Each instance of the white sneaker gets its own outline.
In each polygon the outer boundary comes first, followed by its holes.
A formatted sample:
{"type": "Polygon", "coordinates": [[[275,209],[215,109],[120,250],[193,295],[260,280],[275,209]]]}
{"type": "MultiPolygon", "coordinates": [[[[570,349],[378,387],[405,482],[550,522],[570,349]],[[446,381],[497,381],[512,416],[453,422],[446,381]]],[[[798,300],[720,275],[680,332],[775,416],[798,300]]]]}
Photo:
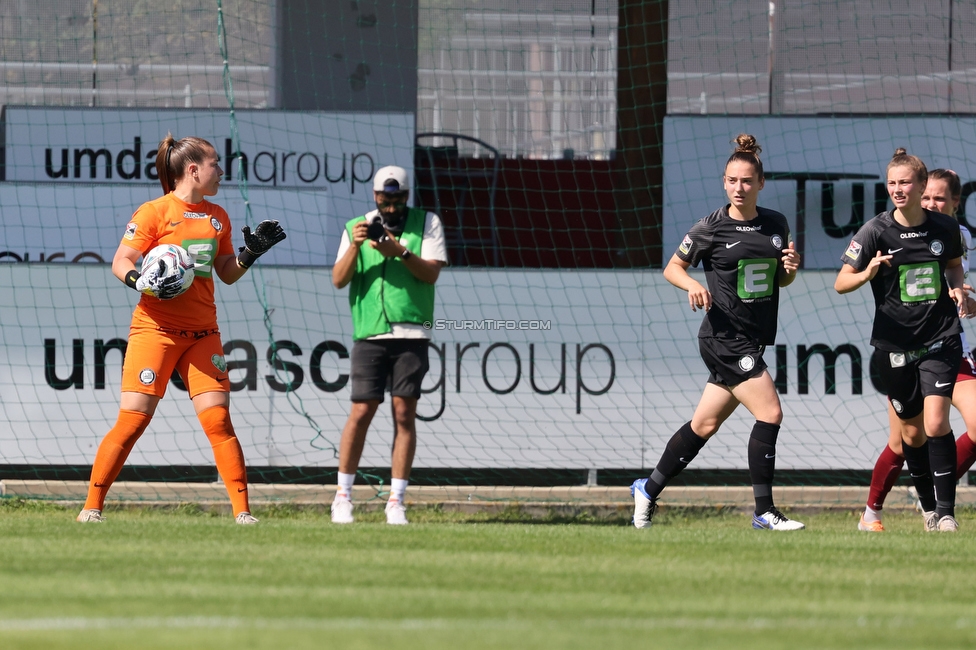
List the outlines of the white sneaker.
{"type": "Polygon", "coordinates": [[[952,515],[945,515],[938,521],[937,528],[938,532],[958,532],[958,524],[952,515]]]}
{"type": "Polygon", "coordinates": [[[923,511],[923,524],[925,532],[934,532],[939,530],[939,518],[936,511],[923,511]]]}
{"type": "Polygon", "coordinates": [[[101,514],[101,510],[95,509],[83,509],[76,518],[76,521],[82,523],[99,523],[104,522],[106,518],[101,514]]]}
{"type": "Polygon", "coordinates": [[[331,506],[331,522],[337,524],[348,524],[353,523],[354,519],[353,514],[353,504],[351,500],[347,498],[336,497],[331,506]]]}
{"type": "Polygon", "coordinates": [[[258,519],[251,515],[251,513],[246,511],[242,511],[236,516],[235,520],[237,524],[244,525],[250,525],[258,523],[260,521],[258,519]]]}
{"type": "Polygon", "coordinates": [[[656,513],[657,505],[656,500],[650,499],[645,492],[645,486],[647,478],[635,480],[632,484],[630,489],[635,503],[634,515],[632,521],[635,527],[639,529],[647,528],[651,527],[653,515],[656,513]]]}
{"type": "Polygon", "coordinates": [[[788,519],[784,514],[774,507],[771,507],[764,513],[760,515],[754,513],[753,520],[753,528],[780,531],[790,531],[804,529],[805,525],[797,521],[788,519]]]}
{"type": "Polygon", "coordinates": [[[387,504],[385,510],[388,525],[406,525],[409,523],[405,515],[406,508],[401,502],[395,499],[390,499],[387,504]]]}

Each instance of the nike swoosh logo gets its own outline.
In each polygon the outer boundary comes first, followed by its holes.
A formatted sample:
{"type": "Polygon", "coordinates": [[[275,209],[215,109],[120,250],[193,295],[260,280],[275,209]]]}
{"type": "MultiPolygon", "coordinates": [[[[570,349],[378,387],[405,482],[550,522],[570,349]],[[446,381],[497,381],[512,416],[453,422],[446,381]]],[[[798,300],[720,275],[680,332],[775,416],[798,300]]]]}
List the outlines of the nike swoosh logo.
{"type": "Polygon", "coordinates": [[[247,488],[242,488],[244,489],[239,488],[238,491],[239,493],[246,492],[247,490],[247,488]]]}
{"type": "Polygon", "coordinates": [[[935,382],[935,387],[939,388],[948,386],[953,382],[935,382]]]}
{"type": "Polygon", "coordinates": [[[741,243],[741,241],[737,241],[733,243],[728,243],[726,244],[726,248],[729,249],[741,243]]]}
{"type": "Polygon", "coordinates": [[[174,227],[182,223],[184,221],[180,220],[182,221],[171,222],[173,221],[170,222],[170,226],[173,227],[174,227]]]}
{"type": "Polygon", "coordinates": [[[775,458],[775,454],[773,455],[766,454],[765,457],[766,459],[770,459],[775,458]]]}
{"type": "Polygon", "coordinates": [[[950,474],[952,472],[945,472],[941,473],[937,472],[934,472],[934,476],[936,477],[940,477],[945,476],[950,474]]]}
{"type": "Polygon", "coordinates": [[[96,483],[95,482],[94,487],[99,488],[109,487],[107,485],[98,483],[96,483]]]}
{"type": "Polygon", "coordinates": [[[888,254],[890,255],[903,250],[903,248],[893,249],[888,248],[888,254]]]}
{"type": "Polygon", "coordinates": [[[216,377],[216,379],[219,383],[228,379],[228,377],[216,377]]]}
{"type": "Polygon", "coordinates": [[[686,460],[682,457],[679,457],[679,462],[683,463],[687,463],[686,464],[691,461],[686,460]]]}

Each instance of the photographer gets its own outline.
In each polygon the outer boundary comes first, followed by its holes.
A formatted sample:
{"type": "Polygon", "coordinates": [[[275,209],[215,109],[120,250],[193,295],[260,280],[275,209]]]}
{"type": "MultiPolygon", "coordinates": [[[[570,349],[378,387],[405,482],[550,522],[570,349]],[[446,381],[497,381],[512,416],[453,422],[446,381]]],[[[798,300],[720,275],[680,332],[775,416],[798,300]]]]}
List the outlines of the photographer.
{"type": "Polygon", "coordinates": [[[433,320],[434,286],[441,269],[448,261],[440,217],[420,209],[407,207],[410,189],[405,169],[387,165],[375,174],[373,188],[377,209],[346,223],[333,272],[333,283],[338,289],[350,285],[349,298],[354,328],[354,342],[351,357],[352,409],[341,436],[337,491],[330,511],[333,523],[353,523],[352,487],[362,454],[367,431],[389,384],[395,428],[391,473],[391,493],[386,508],[387,524],[406,524],[404,497],[416,447],[416,409],[423,379],[428,369],[428,331],[422,324],[433,320]]]}

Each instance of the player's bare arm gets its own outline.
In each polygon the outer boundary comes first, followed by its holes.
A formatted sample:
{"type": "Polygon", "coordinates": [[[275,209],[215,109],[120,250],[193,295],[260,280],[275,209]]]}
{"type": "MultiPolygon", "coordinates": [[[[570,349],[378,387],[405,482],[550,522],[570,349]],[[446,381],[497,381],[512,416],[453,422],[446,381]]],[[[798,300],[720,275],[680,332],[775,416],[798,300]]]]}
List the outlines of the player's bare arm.
{"type": "Polygon", "coordinates": [[[945,274],[947,282],[949,286],[949,294],[957,306],[957,310],[960,317],[964,318],[969,316],[969,307],[964,282],[964,271],[961,258],[954,258],[947,263],[945,274]]]}
{"type": "Polygon", "coordinates": [[[873,279],[877,273],[881,264],[891,266],[890,261],[894,255],[883,255],[880,250],[876,252],[875,257],[870,260],[868,265],[863,271],[859,272],[849,265],[845,263],[841,268],[835,281],[834,287],[837,292],[842,294],[854,291],[873,279]]]}
{"type": "Polygon", "coordinates": [[[247,273],[247,269],[239,266],[236,255],[231,254],[217,257],[213,264],[213,269],[222,282],[229,285],[233,284],[247,273]]]}
{"type": "Polygon", "coordinates": [[[788,248],[782,250],[783,256],[781,259],[782,263],[778,281],[781,287],[789,286],[796,278],[798,269],[800,265],[800,255],[795,249],[794,243],[790,242],[788,248]]]}
{"type": "Polygon", "coordinates": [[[664,271],[664,276],[667,281],[678,288],[687,291],[690,306],[693,311],[700,309],[707,311],[712,307],[712,297],[709,291],[688,273],[689,263],[673,255],[664,271]]]}
{"type": "Polygon", "coordinates": [[[137,269],[137,262],[142,255],[140,251],[132,247],[125,244],[120,244],[114,256],[112,264],[112,272],[119,280],[124,282],[127,275],[131,272],[137,269]]]}

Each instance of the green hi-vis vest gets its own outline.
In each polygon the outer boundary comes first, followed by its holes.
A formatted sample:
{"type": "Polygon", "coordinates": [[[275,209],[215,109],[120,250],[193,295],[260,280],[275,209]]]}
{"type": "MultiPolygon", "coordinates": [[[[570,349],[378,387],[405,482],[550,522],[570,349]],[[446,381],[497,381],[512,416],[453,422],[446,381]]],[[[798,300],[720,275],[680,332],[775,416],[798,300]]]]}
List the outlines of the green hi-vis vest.
{"type": "MultiPolygon", "coordinates": [[[[408,270],[401,258],[387,258],[370,246],[368,240],[360,248],[354,275],[350,283],[349,299],[354,327],[354,341],[391,332],[391,323],[411,323],[420,324],[433,319],[434,301],[434,285],[420,281],[408,270]]],[[[426,211],[409,207],[399,242],[415,255],[420,256],[426,215],[426,211]]],[[[351,243],[353,239],[352,229],[355,224],[364,220],[366,216],[360,216],[347,222],[346,231],[351,243]]]]}

